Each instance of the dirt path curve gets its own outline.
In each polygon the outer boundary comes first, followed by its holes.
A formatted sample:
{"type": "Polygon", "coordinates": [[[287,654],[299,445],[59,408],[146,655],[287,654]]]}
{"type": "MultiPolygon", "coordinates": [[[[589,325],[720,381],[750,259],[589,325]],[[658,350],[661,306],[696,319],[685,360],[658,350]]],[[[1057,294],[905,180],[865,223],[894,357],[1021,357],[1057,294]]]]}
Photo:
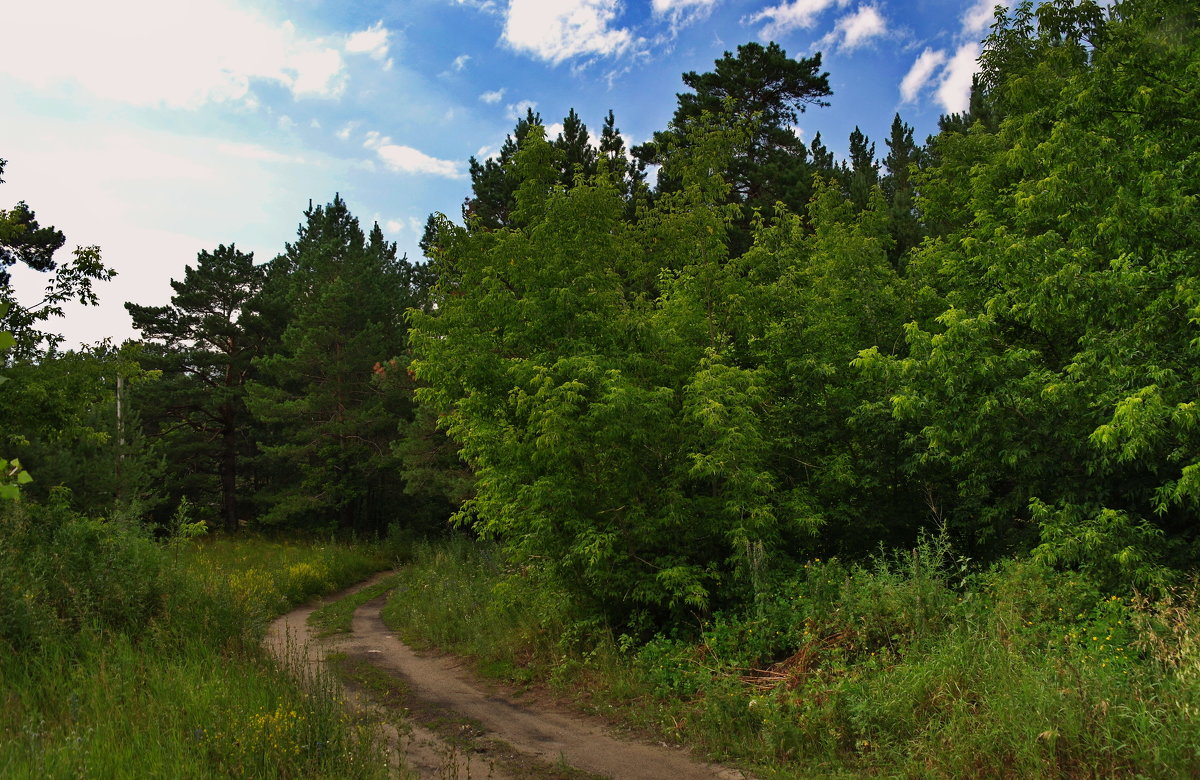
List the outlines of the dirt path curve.
{"type": "MultiPolygon", "coordinates": [[[[507,777],[576,778],[594,776],[636,780],[698,780],[702,779],[742,780],[743,772],[696,761],[680,749],[634,742],[613,736],[598,721],[537,702],[527,703],[483,685],[457,656],[417,653],[396,637],[380,618],[385,596],[360,606],[354,615],[351,634],[317,641],[306,621],[314,606],[302,607],[274,621],[268,633],[267,646],[294,669],[310,675],[319,673],[329,652],[339,652],[348,662],[394,682],[398,701],[409,713],[412,732],[406,735],[392,726],[388,736],[394,752],[404,755],[406,765],[421,777],[503,778],[507,777]],[[468,734],[467,748],[446,729],[447,724],[468,734]]],[[[368,706],[362,687],[350,685],[347,692],[354,707],[368,706]]],[[[366,587],[387,575],[379,575],[358,587],[366,587]]]]}

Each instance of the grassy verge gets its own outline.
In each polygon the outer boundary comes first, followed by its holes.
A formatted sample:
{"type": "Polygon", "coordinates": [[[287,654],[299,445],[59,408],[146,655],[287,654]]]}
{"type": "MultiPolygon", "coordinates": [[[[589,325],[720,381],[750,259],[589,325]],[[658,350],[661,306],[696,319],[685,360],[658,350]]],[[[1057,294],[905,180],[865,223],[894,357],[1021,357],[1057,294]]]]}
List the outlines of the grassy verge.
{"type": "Polygon", "coordinates": [[[133,523],[79,518],[60,508],[52,512],[31,508],[0,514],[0,692],[0,777],[273,777],[386,778],[387,764],[374,734],[348,720],[331,684],[300,687],[267,657],[259,644],[266,621],[289,605],[365,577],[383,561],[361,547],[313,543],[282,543],[250,538],[204,540],[201,544],[164,546],[152,540],[133,523]]]}
{"type": "Polygon", "coordinates": [[[1193,717],[1200,699],[1200,598],[1195,586],[1153,603],[1135,594],[1102,594],[1081,578],[1017,560],[970,576],[936,543],[862,566],[815,560],[775,586],[746,614],[709,616],[695,631],[640,642],[573,625],[552,594],[537,591],[528,578],[508,576],[489,548],[458,543],[422,549],[404,571],[383,616],[403,636],[472,655],[481,671],[519,683],[546,684],[590,708],[770,776],[1043,777],[1192,777],[1200,775],[1200,721],[1193,717]]]}
{"type": "Polygon", "coordinates": [[[334,601],[324,604],[312,612],[308,619],[309,624],[318,629],[318,636],[325,637],[350,631],[353,615],[357,608],[371,600],[383,595],[395,587],[397,579],[394,575],[383,579],[376,583],[334,601]]]}

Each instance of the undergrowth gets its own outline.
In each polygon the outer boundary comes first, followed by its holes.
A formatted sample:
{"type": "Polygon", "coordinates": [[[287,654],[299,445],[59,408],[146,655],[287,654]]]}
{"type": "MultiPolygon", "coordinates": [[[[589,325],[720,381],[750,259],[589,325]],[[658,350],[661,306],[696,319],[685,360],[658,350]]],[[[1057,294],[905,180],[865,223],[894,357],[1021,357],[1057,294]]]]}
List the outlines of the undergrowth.
{"type": "Polygon", "coordinates": [[[156,540],[133,519],[119,516],[102,519],[77,516],[64,495],[47,506],[11,503],[0,508],[0,767],[2,777],[386,777],[387,767],[375,734],[349,721],[330,683],[301,687],[268,658],[260,644],[266,622],[289,606],[358,581],[388,562],[377,551],[357,545],[241,538],[156,540]]]}
{"type": "Polygon", "coordinates": [[[589,707],[768,776],[1047,777],[1192,777],[1200,775],[1200,721],[1193,716],[1200,704],[1200,591],[1196,583],[1156,599],[1140,594],[1103,592],[1077,573],[1057,571],[1028,560],[1012,559],[984,571],[973,571],[938,539],[925,539],[914,549],[860,563],[813,560],[777,580],[743,613],[709,615],[695,625],[644,641],[573,623],[556,598],[527,571],[507,571],[492,547],[459,541],[420,548],[384,611],[385,620],[407,638],[470,654],[482,672],[523,684],[546,684],[589,707]]]}

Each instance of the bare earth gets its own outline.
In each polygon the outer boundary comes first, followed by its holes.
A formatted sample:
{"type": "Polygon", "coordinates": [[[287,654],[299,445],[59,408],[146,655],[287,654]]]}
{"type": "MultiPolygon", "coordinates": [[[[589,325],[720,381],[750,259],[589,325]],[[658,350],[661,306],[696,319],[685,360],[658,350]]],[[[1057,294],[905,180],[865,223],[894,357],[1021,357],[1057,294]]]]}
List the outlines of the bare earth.
{"type": "MultiPolygon", "coordinates": [[[[315,677],[337,664],[349,704],[381,725],[394,763],[421,778],[628,778],[632,780],[721,778],[727,780],[747,778],[742,772],[697,761],[682,750],[666,746],[635,742],[612,735],[599,721],[537,701],[522,701],[479,680],[457,656],[418,653],[399,640],[384,624],[379,614],[386,596],[364,604],[354,614],[351,633],[319,640],[306,621],[316,605],[301,607],[273,621],[265,641],[268,648],[297,674],[315,677]]],[[[365,587],[386,576],[385,572],[357,587],[365,587]]]]}

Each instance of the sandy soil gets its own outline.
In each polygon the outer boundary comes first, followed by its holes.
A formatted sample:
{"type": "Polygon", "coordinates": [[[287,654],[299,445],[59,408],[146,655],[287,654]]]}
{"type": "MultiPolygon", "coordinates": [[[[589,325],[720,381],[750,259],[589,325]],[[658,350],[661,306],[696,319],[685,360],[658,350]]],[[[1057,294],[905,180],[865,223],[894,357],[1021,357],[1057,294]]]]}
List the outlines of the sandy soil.
{"type": "MultiPolygon", "coordinates": [[[[535,700],[524,700],[479,680],[457,656],[418,653],[398,639],[379,616],[386,596],[362,605],[354,614],[351,633],[318,640],[306,620],[316,606],[301,607],[275,620],[268,632],[266,646],[297,674],[310,677],[325,673],[335,664],[351,707],[382,725],[394,763],[421,778],[573,778],[608,777],[634,780],[719,778],[730,780],[748,777],[741,772],[697,761],[686,752],[664,745],[635,742],[613,735],[599,721],[535,700]]],[[[383,573],[357,587],[365,587],[384,577],[383,573]]]]}

